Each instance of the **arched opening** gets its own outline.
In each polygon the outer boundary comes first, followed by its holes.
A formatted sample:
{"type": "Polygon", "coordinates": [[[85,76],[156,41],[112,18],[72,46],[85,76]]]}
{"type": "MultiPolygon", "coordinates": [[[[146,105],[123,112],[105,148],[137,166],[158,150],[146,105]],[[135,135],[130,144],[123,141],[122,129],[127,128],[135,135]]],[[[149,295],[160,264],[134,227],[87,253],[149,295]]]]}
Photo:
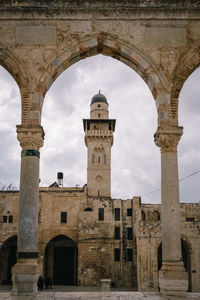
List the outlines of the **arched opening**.
{"type": "Polygon", "coordinates": [[[157,211],[153,211],[152,215],[151,213],[150,221],[155,221],[153,222],[160,221],[160,213],[157,211]]]}
{"type": "Polygon", "coordinates": [[[199,187],[200,165],[199,133],[200,121],[199,115],[200,111],[199,90],[200,67],[191,74],[185,82],[181,90],[179,98],[179,119],[180,125],[184,125],[184,133],[179,143],[179,173],[180,183],[179,187],[180,193],[180,202],[194,202],[198,203],[199,201],[200,185],[199,187]]]}
{"type": "MultiPolygon", "coordinates": [[[[143,195],[147,192],[153,190],[160,185],[160,158],[159,148],[155,146],[152,136],[155,132],[157,127],[157,116],[155,104],[152,94],[146,83],[138,74],[125,64],[115,59],[100,54],[80,61],[74,64],[60,75],[54,82],[46,95],[43,106],[42,125],[45,131],[45,141],[44,146],[41,150],[41,185],[46,187],[50,185],[58,169],[63,171],[64,175],[64,184],[68,186],[74,186],[78,183],[81,187],[86,183],[87,159],[87,149],[84,143],[84,133],[81,119],[89,117],[91,97],[100,90],[108,98],[110,118],[116,119],[116,126],[114,142],[111,152],[111,166],[112,173],[111,180],[111,194],[113,198],[119,198],[126,199],[132,197],[133,194],[143,195]]],[[[142,198],[144,202],[160,202],[160,194],[158,193],[151,196],[151,194],[142,198]]],[[[106,165],[110,157],[106,155],[106,165]]],[[[98,162],[98,156],[93,161],[94,163],[98,162]]]]}
{"type": "MultiPolygon", "coordinates": [[[[188,292],[191,292],[192,290],[192,284],[191,267],[191,256],[189,247],[187,243],[182,239],[181,238],[181,243],[182,257],[185,270],[188,272],[188,292]]],[[[161,243],[158,248],[157,262],[158,264],[158,272],[161,269],[162,265],[162,243],[161,243]]]]}
{"type": "Polygon", "coordinates": [[[16,137],[16,125],[21,123],[21,104],[19,87],[13,77],[4,68],[0,66],[0,91],[1,89],[0,98],[0,134],[1,144],[4,147],[0,147],[0,154],[3,159],[1,160],[0,167],[1,170],[0,175],[0,190],[14,190],[18,189],[19,185],[20,156],[20,147],[16,137]]]}
{"type": "Polygon", "coordinates": [[[50,277],[55,285],[77,285],[78,256],[78,251],[76,246],[74,242],[69,238],[63,235],[61,235],[52,239],[47,245],[45,249],[44,269],[45,277],[50,277]]]}
{"type": "Polygon", "coordinates": [[[17,236],[13,236],[4,241],[4,242],[1,247],[0,252],[0,280],[1,284],[10,284],[12,283],[11,278],[11,268],[13,267],[17,260],[16,258],[17,246],[17,236]]]}

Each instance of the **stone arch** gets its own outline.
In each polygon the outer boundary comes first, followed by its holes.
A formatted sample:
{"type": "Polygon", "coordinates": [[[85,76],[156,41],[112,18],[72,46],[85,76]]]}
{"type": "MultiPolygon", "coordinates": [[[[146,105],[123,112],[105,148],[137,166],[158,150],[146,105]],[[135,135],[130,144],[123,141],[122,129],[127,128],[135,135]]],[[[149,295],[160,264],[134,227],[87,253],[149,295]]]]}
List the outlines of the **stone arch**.
{"type": "Polygon", "coordinates": [[[194,48],[189,51],[183,56],[181,58],[178,63],[173,75],[173,85],[171,95],[171,112],[172,124],[177,126],[178,122],[178,100],[180,92],[185,82],[192,73],[199,67],[200,63],[200,46],[199,46],[195,48],[194,48]]]}
{"type": "MultiPolygon", "coordinates": [[[[185,239],[181,238],[181,243],[182,257],[185,270],[188,272],[188,292],[191,292],[192,290],[192,282],[191,265],[191,247],[190,245],[185,239]]],[[[158,249],[157,256],[158,267],[158,271],[161,269],[162,265],[162,243],[160,243],[157,249],[158,249]]]]}
{"type": "Polygon", "coordinates": [[[23,67],[23,63],[18,60],[13,54],[6,49],[5,49],[0,44],[0,65],[7,70],[10,74],[15,80],[19,88],[21,96],[21,120],[22,124],[26,123],[29,117],[28,113],[30,109],[30,98],[28,90],[29,80],[29,76],[23,67]]]}
{"type": "Polygon", "coordinates": [[[52,239],[48,242],[45,249],[44,262],[44,276],[52,279],[54,284],[69,285],[76,285],[78,280],[77,276],[78,272],[78,250],[76,245],[73,240],[64,235],[58,235],[52,239]]]}
{"type": "Polygon", "coordinates": [[[17,260],[16,256],[17,250],[17,237],[18,236],[14,235],[5,240],[2,244],[0,248],[0,282],[3,284],[11,284],[11,268],[13,267],[17,260]]]}
{"type": "Polygon", "coordinates": [[[106,33],[102,33],[93,35],[86,39],[84,39],[74,43],[70,48],[59,50],[57,56],[51,57],[49,64],[41,67],[43,71],[38,80],[35,90],[36,94],[42,99],[45,97],[46,93],[53,83],[63,71],[65,71],[68,67],[82,59],[99,54],[110,56],[124,63],[138,73],[146,83],[150,90],[156,102],[156,106],[158,114],[158,119],[159,125],[165,125],[169,124],[170,111],[169,102],[169,94],[167,91],[167,81],[164,75],[161,71],[157,71],[152,61],[147,57],[137,48],[119,39],[106,33]]]}

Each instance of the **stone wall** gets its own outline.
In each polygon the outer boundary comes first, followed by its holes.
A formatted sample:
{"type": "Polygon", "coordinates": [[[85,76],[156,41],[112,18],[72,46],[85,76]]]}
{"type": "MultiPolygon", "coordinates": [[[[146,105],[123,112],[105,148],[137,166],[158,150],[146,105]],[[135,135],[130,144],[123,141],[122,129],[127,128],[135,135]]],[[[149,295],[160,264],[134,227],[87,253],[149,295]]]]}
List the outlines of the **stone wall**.
{"type": "MultiPolygon", "coordinates": [[[[161,204],[142,204],[140,198],[136,197],[132,200],[124,200],[96,197],[98,198],[87,197],[87,193],[85,188],[40,188],[39,207],[39,257],[38,259],[40,274],[44,274],[45,270],[45,249],[49,242],[55,238],[61,236],[66,236],[76,245],[78,253],[77,266],[77,284],[82,285],[100,285],[100,279],[104,279],[111,278],[113,286],[132,288],[136,290],[145,291],[158,291],[158,249],[161,243],[161,204]],[[114,248],[120,249],[120,257],[119,261],[114,261],[114,248]],[[61,212],[67,212],[67,223],[61,223],[61,212]],[[127,228],[133,228],[133,234],[132,239],[127,239],[127,228]],[[128,261],[127,253],[127,249],[132,249],[133,257],[132,261],[128,261]],[[104,208],[104,220],[99,220],[99,208],[104,208]],[[115,240],[115,226],[120,228],[119,238],[115,240]],[[119,219],[115,221],[115,211],[116,207],[120,209],[119,219]]],[[[200,281],[200,263],[199,258],[200,238],[199,229],[200,221],[199,216],[200,205],[196,203],[181,203],[181,236],[186,245],[189,252],[190,264],[191,287],[192,291],[199,291],[200,281]]],[[[19,195],[17,191],[2,191],[0,194],[0,240],[1,246],[8,239],[17,234],[18,210],[18,199],[19,195]],[[8,215],[13,216],[13,223],[3,223],[3,216],[8,215]]],[[[3,270],[0,274],[2,281],[3,277],[3,270]]],[[[0,259],[2,263],[2,255],[0,259]]]]}

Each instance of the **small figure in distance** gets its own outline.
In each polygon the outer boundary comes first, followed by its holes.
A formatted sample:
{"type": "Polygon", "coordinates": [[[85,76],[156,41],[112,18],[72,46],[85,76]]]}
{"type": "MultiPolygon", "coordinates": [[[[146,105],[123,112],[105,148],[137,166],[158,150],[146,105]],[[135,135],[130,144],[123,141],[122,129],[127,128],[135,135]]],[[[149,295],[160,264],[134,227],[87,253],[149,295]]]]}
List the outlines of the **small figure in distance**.
{"type": "Polygon", "coordinates": [[[46,289],[51,288],[52,288],[52,280],[50,276],[46,276],[48,277],[45,277],[45,282],[44,280],[45,287],[46,289]]]}
{"type": "Polygon", "coordinates": [[[38,287],[38,291],[42,290],[41,291],[44,289],[43,288],[43,279],[41,275],[40,275],[38,279],[37,285],[38,287]]]}

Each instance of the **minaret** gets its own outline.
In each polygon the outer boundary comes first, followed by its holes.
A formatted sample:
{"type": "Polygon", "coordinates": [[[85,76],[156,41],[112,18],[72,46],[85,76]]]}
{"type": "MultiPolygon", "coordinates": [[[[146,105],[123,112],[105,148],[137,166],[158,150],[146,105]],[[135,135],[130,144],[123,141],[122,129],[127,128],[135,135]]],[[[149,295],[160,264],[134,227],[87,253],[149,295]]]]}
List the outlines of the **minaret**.
{"type": "Polygon", "coordinates": [[[100,196],[107,197],[111,197],[111,148],[113,144],[113,133],[115,129],[115,124],[116,120],[112,119],[109,119],[108,104],[106,97],[99,92],[99,93],[94,96],[91,101],[90,108],[90,119],[85,119],[83,120],[85,135],[85,143],[88,149],[88,157],[87,176],[88,196],[92,196],[96,197],[100,196]]]}

